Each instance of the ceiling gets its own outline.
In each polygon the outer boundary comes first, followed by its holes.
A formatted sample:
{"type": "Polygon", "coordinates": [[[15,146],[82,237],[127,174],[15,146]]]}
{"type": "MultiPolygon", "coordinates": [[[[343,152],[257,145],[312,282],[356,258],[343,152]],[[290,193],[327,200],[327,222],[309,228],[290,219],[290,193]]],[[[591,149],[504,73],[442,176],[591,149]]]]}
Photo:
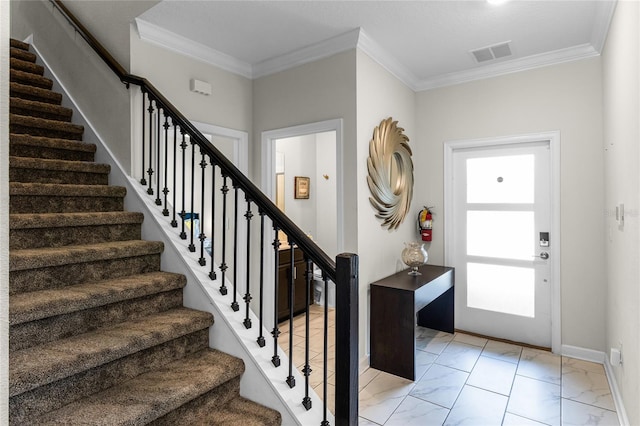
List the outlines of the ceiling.
{"type": "Polygon", "coordinates": [[[357,47],[363,50],[411,88],[417,91],[600,55],[615,6],[615,0],[584,1],[580,0],[513,0],[501,5],[493,5],[483,0],[463,1],[330,1],[250,1],[246,0],[213,1],[164,0],[145,12],[136,19],[139,34],[143,39],[197,58],[249,78],[256,78],[357,47]],[[509,41],[510,56],[478,63],[470,51],[509,41]]]}

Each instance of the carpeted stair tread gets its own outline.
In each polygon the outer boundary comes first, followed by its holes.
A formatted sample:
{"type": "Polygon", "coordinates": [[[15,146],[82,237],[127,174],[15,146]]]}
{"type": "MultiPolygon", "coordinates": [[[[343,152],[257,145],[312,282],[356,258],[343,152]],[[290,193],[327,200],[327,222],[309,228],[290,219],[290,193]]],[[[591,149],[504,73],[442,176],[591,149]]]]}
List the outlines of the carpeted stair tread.
{"type": "Polygon", "coordinates": [[[9,271],[15,271],[36,269],[57,266],[116,259],[162,253],[164,246],[162,242],[138,240],[120,241],[94,244],[47,248],[11,250],[9,254],[9,271]]]}
{"type": "Polygon", "coordinates": [[[24,61],[31,62],[35,62],[36,60],[36,56],[35,54],[21,48],[11,47],[10,48],[10,57],[20,59],[24,61]]]}
{"type": "Polygon", "coordinates": [[[89,212],[67,213],[13,214],[9,216],[9,230],[30,229],[40,229],[64,227],[76,227],[102,225],[126,224],[131,223],[141,224],[144,219],[144,214],[137,212],[89,212]]]}
{"type": "Polygon", "coordinates": [[[84,130],[84,126],[63,121],[46,119],[37,117],[10,114],[10,129],[11,133],[24,133],[39,136],[56,137],[65,138],[73,140],[81,140],[83,135],[84,130]]]}
{"type": "Polygon", "coordinates": [[[58,410],[34,419],[35,424],[62,425],[76,424],[107,425],[137,425],[146,424],[183,405],[214,388],[223,385],[243,373],[244,365],[241,360],[213,349],[206,349],[169,364],[157,370],[143,374],[131,380],[65,406],[58,410]]]}
{"type": "Polygon", "coordinates": [[[108,174],[110,171],[110,167],[108,164],[104,164],[89,162],[83,162],[64,160],[44,159],[13,156],[10,156],[9,161],[9,167],[14,167],[36,169],[41,169],[61,171],[71,171],[89,173],[95,173],[108,174]]]}
{"type": "Polygon", "coordinates": [[[108,185],[110,168],[110,165],[90,162],[83,162],[73,161],[10,156],[9,161],[9,173],[10,181],[15,182],[31,182],[69,184],[100,185],[108,185]]]}
{"type": "Polygon", "coordinates": [[[30,45],[27,43],[16,39],[10,38],[10,47],[29,51],[30,45]]]}
{"type": "Polygon", "coordinates": [[[110,211],[122,211],[124,207],[124,197],[127,191],[124,187],[105,185],[87,185],[44,183],[31,183],[9,182],[10,202],[9,213],[44,213],[67,212],[110,211]]]}
{"type": "Polygon", "coordinates": [[[139,240],[141,236],[141,225],[144,218],[143,213],[118,211],[116,212],[45,213],[35,214],[30,213],[14,214],[9,215],[9,233],[10,250],[29,248],[56,247],[112,241],[139,240]]]}
{"type": "Polygon", "coordinates": [[[13,114],[62,121],[70,122],[71,120],[73,111],[69,108],[49,103],[28,100],[15,97],[10,97],[10,113],[13,114]]]}
{"type": "Polygon", "coordinates": [[[105,305],[162,292],[183,288],[186,284],[186,279],[183,275],[160,271],[124,277],[117,279],[86,283],[61,288],[17,294],[10,297],[9,314],[9,322],[11,326],[23,323],[105,305]]]}
{"type": "Polygon", "coordinates": [[[47,90],[51,90],[53,86],[53,81],[50,79],[45,77],[38,74],[30,73],[22,70],[10,69],[10,82],[14,82],[18,83],[37,87],[42,88],[47,90]]]}
{"type": "Polygon", "coordinates": [[[35,87],[14,82],[10,82],[10,96],[17,97],[29,100],[33,100],[60,105],[62,100],[62,94],[45,89],[35,87]]]}
{"type": "Polygon", "coordinates": [[[9,357],[10,370],[9,374],[10,396],[14,396],[33,389],[113,361],[145,349],[159,345],[179,337],[210,327],[213,323],[212,314],[185,308],[177,308],[171,310],[120,323],[93,331],[11,353],[9,357]]]}
{"type": "Polygon", "coordinates": [[[240,396],[237,396],[231,400],[223,407],[218,410],[212,411],[208,413],[197,423],[189,423],[192,424],[197,424],[215,426],[232,426],[236,425],[249,426],[271,426],[280,425],[282,420],[279,412],[256,403],[240,396]]]}
{"type": "Polygon", "coordinates": [[[42,75],[44,74],[44,67],[41,65],[32,62],[26,61],[16,58],[10,57],[10,68],[13,69],[28,72],[33,74],[42,75]]]}
{"type": "Polygon", "coordinates": [[[10,155],[57,159],[62,159],[84,161],[93,161],[95,153],[97,148],[95,144],[72,140],[57,138],[53,138],[23,134],[12,134],[10,136],[10,155]]]}
{"type": "Polygon", "coordinates": [[[10,196],[15,195],[26,195],[30,196],[47,195],[56,195],[60,197],[73,197],[77,196],[84,197],[124,197],[126,194],[126,188],[120,186],[94,185],[53,184],[37,183],[30,183],[10,182],[9,186],[10,192],[10,196]]]}

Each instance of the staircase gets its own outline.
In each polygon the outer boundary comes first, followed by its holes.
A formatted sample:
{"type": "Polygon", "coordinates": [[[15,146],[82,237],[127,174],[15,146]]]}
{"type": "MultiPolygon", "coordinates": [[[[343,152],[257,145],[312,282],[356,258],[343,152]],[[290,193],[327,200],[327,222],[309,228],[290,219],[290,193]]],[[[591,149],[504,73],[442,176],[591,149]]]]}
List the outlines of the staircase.
{"type": "Polygon", "coordinates": [[[10,60],[10,340],[10,390],[9,411],[11,424],[101,424],[278,425],[282,421],[279,413],[240,397],[239,386],[244,367],[243,361],[208,347],[209,328],[213,323],[212,315],[182,307],[182,289],[187,284],[184,276],[159,270],[163,243],[140,240],[143,214],[123,211],[125,188],[108,185],[110,166],[93,163],[96,146],[82,142],[83,127],[71,123],[72,110],[61,106],[62,95],[51,90],[52,85],[27,44],[11,39],[10,60]]]}

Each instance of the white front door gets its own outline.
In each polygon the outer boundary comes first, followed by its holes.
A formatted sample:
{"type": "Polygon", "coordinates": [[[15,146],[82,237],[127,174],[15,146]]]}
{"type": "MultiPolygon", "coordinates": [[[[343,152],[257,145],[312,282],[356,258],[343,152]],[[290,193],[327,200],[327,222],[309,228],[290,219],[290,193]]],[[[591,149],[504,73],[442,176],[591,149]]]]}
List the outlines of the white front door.
{"type": "Polygon", "coordinates": [[[551,161],[549,141],[516,144],[466,148],[453,151],[453,214],[452,258],[456,279],[456,301],[455,306],[456,328],[484,335],[545,347],[552,347],[551,308],[552,268],[554,243],[551,231],[551,161]]]}

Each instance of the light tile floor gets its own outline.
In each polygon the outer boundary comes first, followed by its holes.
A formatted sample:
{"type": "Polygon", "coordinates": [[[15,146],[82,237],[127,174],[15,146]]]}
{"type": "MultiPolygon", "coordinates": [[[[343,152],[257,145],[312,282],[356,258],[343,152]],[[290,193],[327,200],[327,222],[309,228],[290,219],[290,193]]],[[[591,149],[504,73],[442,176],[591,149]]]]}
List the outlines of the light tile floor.
{"type": "MultiPolygon", "coordinates": [[[[416,351],[417,367],[416,381],[412,381],[370,368],[359,376],[359,425],[409,426],[448,425],[506,425],[619,425],[609,385],[602,365],[556,355],[543,351],[458,333],[453,334],[417,327],[416,351]]],[[[322,397],[322,344],[321,333],[324,316],[321,308],[317,307],[310,313],[310,361],[313,371],[311,385],[322,397]]],[[[304,315],[294,319],[294,363],[300,370],[304,364],[304,315]]],[[[327,387],[330,407],[334,405],[333,346],[330,344],[327,387]]],[[[287,351],[289,328],[287,323],[281,325],[281,344],[287,351]]],[[[332,309],[329,313],[332,324],[334,314],[332,309]]],[[[328,341],[333,342],[333,334],[328,341]]]]}

